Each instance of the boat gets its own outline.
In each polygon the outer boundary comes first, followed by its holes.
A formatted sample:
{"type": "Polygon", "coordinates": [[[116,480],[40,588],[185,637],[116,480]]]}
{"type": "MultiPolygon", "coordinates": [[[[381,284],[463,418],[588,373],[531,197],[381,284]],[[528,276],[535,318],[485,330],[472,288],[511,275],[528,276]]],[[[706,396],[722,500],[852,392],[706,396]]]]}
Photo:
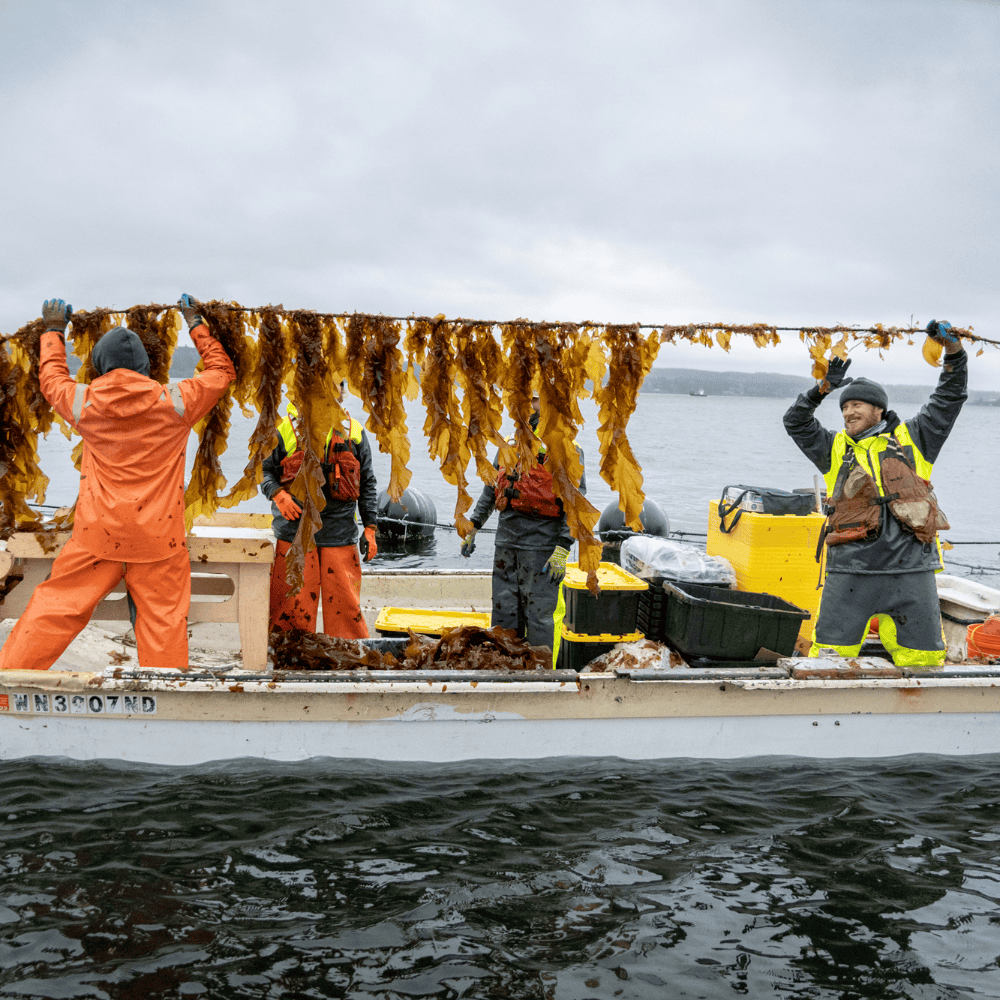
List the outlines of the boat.
{"type": "MultiPolygon", "coordinates": [[[[902,670],[878,657],[788,657],[749,667],[691,668],[647,640],[620,645],[582,670],[490,671],[275,671],[266,659],[266,620],[259,587],[267,575],[272,549],[262,522],[225,520],[196,526],[189,541],[194,566],[191,664],[186,672],[140,670],[129,647],[101,622],[128,619],[122,596],[114,593],[53,670],[0,672],[0,760],[46,757],[190,766],[240,757],[289,762],[316,758],[442,762],[611,756],[634,760],[776,756],[808,758],[885,758],[911,754],[974,755],[1000,752],[1000,666],[958,662],[933,671],[902,670]],[[232,649],[199,647],[199,623],[232,637],[232,649]]],[[[386,570],[366,567],[362,588],[367,615],[385,604],[481,610],[489,608],[490,573],[464,570],[386,570]]],[[[47,554],[35,538],[14,536],[0,555],[0,579],[20,572],[22,581],[7,592],[0,610],[5,618],[26,600],[25,581],[43,578],[47,554]]]]}
{"type": "Polygon", "coordinates": [[[696,391],[690,391],[688,395],[692,396],[704,397],[708,395],[703,388],[696,391]]]}

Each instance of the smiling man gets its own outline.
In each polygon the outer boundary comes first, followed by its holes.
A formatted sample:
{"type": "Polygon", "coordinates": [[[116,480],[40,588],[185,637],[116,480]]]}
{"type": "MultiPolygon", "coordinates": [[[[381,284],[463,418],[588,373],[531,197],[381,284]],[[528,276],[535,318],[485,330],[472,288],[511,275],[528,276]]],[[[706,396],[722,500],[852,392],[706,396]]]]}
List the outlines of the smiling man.
{"type": "Polygon", "coordinates": [[[872,616],[878,616],[880,638],[898,666],[933,666],[943,663],[945,652],[934,574],[942,568],[937,531],[948,527],[929,482],[933,466],[967,397],[967,356],[949,323],[931,321],[927,333],[946,347],[945,363],[935,391],[916,416],[904,422],[888,407],[888,395],[881,385],[865,378],[845,378],[850,362],[832,358],[826,380],[800,396],[784,416],[784,426],[801,451],[818,467],[826,482],[828,520],[824,532],[827,555],[827,573],[811,654],[830,647],[845,657],[859,654],[872,616]],[[829,392],[843,385],[840,401],[845,430],[834,433],[821,425],[813,413],[829,392]]]}

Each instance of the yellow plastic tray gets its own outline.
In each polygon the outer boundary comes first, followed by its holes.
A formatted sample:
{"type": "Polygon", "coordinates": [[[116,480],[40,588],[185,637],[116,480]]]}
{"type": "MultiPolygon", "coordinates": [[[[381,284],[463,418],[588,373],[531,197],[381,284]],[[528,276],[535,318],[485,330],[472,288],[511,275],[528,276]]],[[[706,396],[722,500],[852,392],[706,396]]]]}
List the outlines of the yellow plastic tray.
{"type": "MultiPolygon", "coordinates": [[[[600,590],[640,591],[648,589],[649,584],[626,571],[619,565],[608,562],[600,562],[597,573],[600,590]]],[[[565,587],[576,589],[585,590],[587,586],[587,574],[579,568],[579,563],[569,562],[566,567],[566,574],[563,582],[565,587]]]]}
{"type": "Polygon", "coordinates": [[[562,641],[577,643],[613,643],[638,642],[646,637],[640,632],[616,635],[611,634],[589,635],[576,633],[564,628],[562,632],[562,641]]]}
{"type": "Polygon", "coordinates": [[[491,615],[487,612],[469,612],[412,608],[383,607],[380,611],[375,624],[376,631],[397,632],[405,636],[408,629],[421,634],[441,634],[443,630],[459,627],[463,625],[474,625],[489,629],[491,622],[491,615]]]}

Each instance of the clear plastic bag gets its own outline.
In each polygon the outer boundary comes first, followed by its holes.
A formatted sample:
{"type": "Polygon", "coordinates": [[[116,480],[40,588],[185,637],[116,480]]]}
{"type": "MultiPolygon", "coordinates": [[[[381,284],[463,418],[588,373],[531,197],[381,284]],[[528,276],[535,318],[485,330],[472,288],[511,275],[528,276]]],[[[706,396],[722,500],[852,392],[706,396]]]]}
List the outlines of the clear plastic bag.
{"type": "Polygon", "coordinates": [[[623,540],[621,544],[621,564],[624,569],[642,579],[666,579],[674,581],[733,588],[736,584],[736,575],[732,564],[722,556],[711,556],[693,546],[677,541],[657,537],[636,535],[623,540]]]}

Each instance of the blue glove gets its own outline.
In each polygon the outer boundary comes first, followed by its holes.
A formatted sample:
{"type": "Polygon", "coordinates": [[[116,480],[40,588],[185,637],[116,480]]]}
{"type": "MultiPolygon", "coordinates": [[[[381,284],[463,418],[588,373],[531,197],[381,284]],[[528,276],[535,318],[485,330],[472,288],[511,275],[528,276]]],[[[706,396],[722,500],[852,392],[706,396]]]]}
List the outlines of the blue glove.
{"type": "Polygon", "coordinates": [[[61,299],[53,299],[44,301],[42,309],[42,317],[46,324],[46,332],[53,331],[64,334],[65,330],[73,311],[72,306],[67,304],[61,299]]]}
{"type": "Polygon", "coordinates": [[[204,321],[197,308],[195,301],[187,293],[183,293],[178,303],[178,307],[182,313],[189,330],[193,329],[197,326],[202,325],[204,321]]]}
{"type": "Polygon", "coordinates": [[[951,324],[945,321],[932,320],[927,324],[926,331],[931,338],[945,345],[955,345],[959,343],[959,339],[957,335],[953,333],[951,324]]]}
{"type": "Polygon", "coordinates": [[[845,378],[847,370],[851,364],[851,359],[843,360],[836,356],[830,359],[827,373],[824,381],[829,387],[829,392],[853,382],[853,378],[845,378]]]}

